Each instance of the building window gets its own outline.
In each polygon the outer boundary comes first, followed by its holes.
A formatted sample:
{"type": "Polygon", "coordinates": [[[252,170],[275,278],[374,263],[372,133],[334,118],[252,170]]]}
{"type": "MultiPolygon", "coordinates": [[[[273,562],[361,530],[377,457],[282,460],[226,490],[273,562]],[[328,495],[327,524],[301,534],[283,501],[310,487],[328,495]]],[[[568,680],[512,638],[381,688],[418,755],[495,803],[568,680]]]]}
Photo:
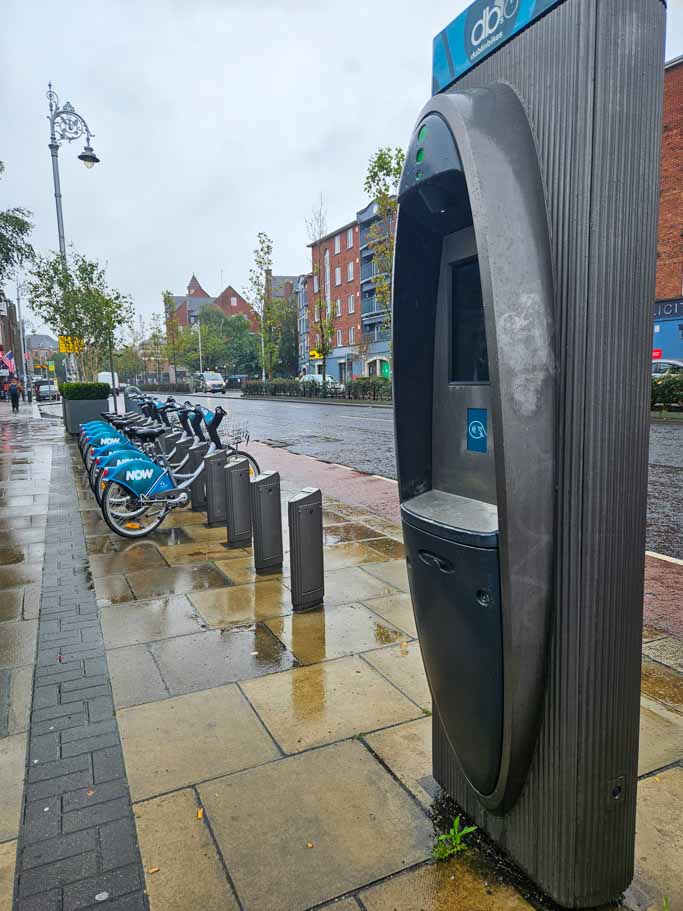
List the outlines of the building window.
{"type": "Polygon", "coordinates": [[[351,326],[348,330],[348,341],[349,345],[354,345],[355,343],[355,327],[351,326]]]}
{"type": "Polygon", "coordinates": [[[337,328],[336,333],[336,346],[341,348],[342,344],[342,330],[337,328]]]}
{"type": "Polygon", "coordinates": [[[232,296],[230,299],[230,303],[232,307],[236,307],[237,305],[237,298],[236,296],[232,296]]]}
{"type": "Polygon", "coordinates": [[[351,249],[353,246],[354,236],[353,228],[347,229],[346,245],[347,249],[351,249]]]}
{"type": "Polygon", "coordinates": [[[338,286],[341,284],[342,280],[341,275],[341,271],[342,271],[340,266],[336,266],[338,267],[335,267],[335,285],[338,286]]]}
{"type": "Polygon", "coordinates": [[[341,235],[336,235],[334,239],[334,252],[335,254],[339,254],[341,250],[341,235]]]}
{"type": "Polygon", "coordinates": [[[318,293],[319,291],[319,282],[317,272],[313,277],[313,289],[314,293],[318,293]]]}
{"type": "Polygon", "coordinates": [[[335,312],[336,317],[341,317],[342,313],[342,307],[341,300],[337,299],[335,303],[336,307],[335,312]]]}
{"type": "Polygon", "coordinates": [[[348,295],[347,304],[348,314],[353,314],[355,311],[355,295],[353,294],[348,295]]]}
{"type": "Polygon", "coordinates": [[[316,303],[314,313],[314,321],[319,323],[320,319],[320,305],[316,303]]]}
{"type": "Polygon", "coordinates": [[[320,344],[320,334],[318,333],[316,333],[316,349],[319,348],[320,344]]]}
{"type": "Polygon", "coordinates": [[[326,248],[324,254],[324,265],[325,299],[329,306],[329,303],[331,298],[330,293],[330,253],[329,248],[326,248]]]}
{"type": "Polygon", "coordinates": [[[354,263],[355,262],[351,261],[347,263],[347,281],[353,281],[354,275],[354,263]]]}

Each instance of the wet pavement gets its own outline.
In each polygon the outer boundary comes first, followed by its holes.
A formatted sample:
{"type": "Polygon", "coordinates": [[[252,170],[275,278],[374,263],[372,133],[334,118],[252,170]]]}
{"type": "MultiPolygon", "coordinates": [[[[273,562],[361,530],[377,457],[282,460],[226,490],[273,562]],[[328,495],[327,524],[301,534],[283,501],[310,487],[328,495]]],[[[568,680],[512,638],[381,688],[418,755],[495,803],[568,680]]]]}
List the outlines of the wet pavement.
{"type": "MultiPolygon", "coordinates": [[[[476,847],[455,861],[437,865],[430,860],[434,834],[429,814],[437,788],[431,776],[431,707],[409,595],[393,483],[257,443],[252,449],[265,467],[281,470],[283,503],[306,482],[324,489],[325,607],[295,615],[291,608],[288,537],[282,574],[257,576],[251,548],[226,549],[224,529],[207,529],[205,514],[180,509],[145,542],[127,542],[110,533],[90,494],[76,447],[68,447],[75,473],[74,510],[80,510],[92,588],[96,593],[108,675],[111,688],[151,911],[185,911],[189,908],[291,911],[328,907],[341,911],[492,911],[544,907],[476,847]]],[[[21,507],[22,519],[14,528],[15,505],[5,514],[0,555],[0,682],[10,694],[0,739],[0,911],[9,911],[25,758],[43,553],[46,508],[52,443],[63,445],[64,432],[51,421],[4,426],[0,469],[11,483],[28,482],[17,496],[37,498],[21,507]]],[[[647,562],[641,731],[637,880],[624,909],[661,909],[665,894],[672,910],[683,905],[680,869],[683,864],[683,657],[679,630],[683,566],[650,557],[647,562]]],[[[101,785],[103,806],[115,814],[122,798],[109,782],[101,785]]],[[[44,907],[91,907],[66,903],[69,881],[57,888],[61,903],[44,907]]]]}

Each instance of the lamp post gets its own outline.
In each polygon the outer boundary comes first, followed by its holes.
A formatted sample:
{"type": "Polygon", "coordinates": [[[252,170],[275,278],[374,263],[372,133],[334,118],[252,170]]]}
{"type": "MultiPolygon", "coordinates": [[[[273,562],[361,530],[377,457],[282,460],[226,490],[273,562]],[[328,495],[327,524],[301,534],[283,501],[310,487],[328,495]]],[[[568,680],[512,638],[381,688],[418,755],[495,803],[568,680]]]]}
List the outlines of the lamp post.
{"type": "MultiPolygon", "coordinates": [[[[84,149],[78,157],[89,170],[100,160],[95,154],[91,144],[92,134],[84,118],[76,112],[70,102],[65,102],[61,107],[57,93],[53,91],[51,83],[48,83],[47,99],[49,104],[50,140],[49,147],[51,154],[58,232],[59,248],[62,258],[66,262],[66,252],[58,160],[59,144],[64,141],[70,142],[85,135],[84,149]]],[[[74,372],[74,356],[71,355],[71,367],[74,372]]]]}
{"type": "Polygon", "coordinates": [[[199,359],[199,370],[200,374],[203,373],[203,366],[202,345],[201,328],[201,324],[198,319],[197,321],[193,326],[193,330],[197,330],[196,331],[198,335],[199,359]]]}

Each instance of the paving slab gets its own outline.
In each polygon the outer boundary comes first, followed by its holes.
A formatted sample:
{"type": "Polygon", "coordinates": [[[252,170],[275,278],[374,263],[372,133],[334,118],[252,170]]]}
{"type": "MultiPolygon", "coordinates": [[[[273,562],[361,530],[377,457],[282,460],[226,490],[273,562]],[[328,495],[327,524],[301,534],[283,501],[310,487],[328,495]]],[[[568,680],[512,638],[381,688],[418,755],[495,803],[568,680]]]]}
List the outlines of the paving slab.
{"type": "Polygon", "coordinates": [[[170,694],[157,665],[145,644],[111,650],[107,654],[107,659],[116,709],[167,698],[170,694]]]}
{"type": "Polygon", "coordinates": [[[11,841],[0,843],[0,911],[12,911],[14,879],[14,874],[16,859],[16,841],[11,841]]]}
{"type": "Polygon", "coordinates": [[[656,702],[641,697],[640,724],[640,736],[638,774],[643,775],[676,762],[683,762],[683,717],[677,713],[668,710],[656,702]]]}
{"type": "Polygon", "coordinates": [[[352,522],[347,522],[339,525],[329,524],[323,526],[323,544],[326,546],[347,542],[367,541],[371,539],[380,539],[384,536],[380,532],[366,525],[352,522]]]}
{"type": "MultiPolygon", "coordinates": [[[[204,542],[198,541],[191,541],[183,545],[163,546],[158,549],[168,564],[172,565],[205,563],[211,561],[243,558],[248,554],[245,548],[230,549],[221,542],[213,541],[204,542]]],[[[223,540],[226,532],[222,530],[223,540]]],[[[199,525],[193,528],[201,528],[199,525]]]]}
{"type": "Polygon", "coordinates": [[[322,661],[373,649],[380,645],[389,645],[403,639],[403,633],[384,621],[361,603],[350,604],[319,608],[269,620],[265,625],[280,639],[302,664],[313,664],[322,661]]]}
{"type": "Polygon", "coordinates": [[[232,891],[205,820],[197,818],[198,800],[194,791],[186,789],[161,797],[135,804],[134,810],[151,911],[185,911],[194,908],[204,911],[239,911],[239,906],[232,891]],[[158,873],[148,872],[158,868],[158,873]]]}
{"type": "Polygon", "coordinates": [[[27,743],[27,736],[25,732],[0,738],[0,769],[2,773],[2,785],[0,789],[0,842],[15,838],[18,834],[23,793],[27,743]]]}
{"type": "Polygon", "coordinates": [[[241,556],[236,559],[231,559],[215,560],[217,566],[228,578],[231,584],[236,586],[256,583],[263,584],[267,582],[280,581],[283,577],[281,573],[275,573],[264,575],[259,575],[254,568],[253,558],[241,556]]]}
{"type": "Polygon", "coordinates": [[[666,896],[671,911],[676,911],[683,906],[683,796],[683,768],[675,768],[638,782],[635,860],[636,877],[647,885],[656,902],[652,907],[661,908],[666,896]]]}
{"type": "Polygon", "coordinates": [[[198,786],[202,802],[245,911],[276,908],[280,911],[301,911],[422,860],[429,854],[432,839],[430,823],[416,804],[360,743],[349,742],[310,752],[198,786]]]}
{"type": "Polygon", "coordinates": [[[363,571],[368,573],[376,578],[386,582],[400,591],[405,592],[409,592],[409,585],[405,560],[394,560],[392,561],[375,563],[363,566],[363,571]]]}
{"type": "Polygon", "coordinates": [[[33,664],[35,657],[36,641],[38,625],[36,620],[20,620],[15,622],[5,623],[0,627],[0,668],[9,668],[33,664]]]}
{"type": "Polygon", "coordinates": [[[106,648],[115,648],[195,633],[200,627],[196,612],[186,596],[170,596],[151,600],[130,602],[103,609],[100,616],[106,648]]]}
{"type": "Polygon", "coordinates": [[[374,611],[395,626],[401,629],[411,637],[417,638],[417,632],[411,598],[408,593],[396,593],[385,597],[366,600],[364,603],[374,611]]]}
{"type": "Polygon", "coordinates": [[[291,668],[295,663],[294,657],[271,632],[261,624],[222,630],[207,630],[194,635],[174,638],[151,643],[149,649],[171,694],[176,695],[207,689],[227,683],[273,673],[291,668]]]}
{"type": "MultiPolygon", "coordinates": [[[[391,585],[366,573],[360,566],[334,570],[325,569],[325,591],[324,602],[326,606],[331,606],[367,600],[396,594],[397,590],[391,585]]],[[[285,584],[289,584],[287,579],[285,584]]]]}
{"type": "Polygon", "coordinates": [[[683,674],[683,641],[672,637],[664,637],[654,641],[645,643],[643,647],[643,654],[683,674]]]}
{"type": "Polygon", "coordinates": [[[366,653],[363,658],[372,666],[391,681],[397,688],[416,703],[425,711],[432,711],[432,700],[425,673],[419,642],[415,640],[404,640],[396,645],[383,649],[366,653]]]}
{"type": "Polygon", "coordinates": [[[94,578],[98,578],[143,570],[151,567],[166,566],[166,562],[155,545],[148,542],[139,542],[123,550],[114,553],[98,554],[91,554],[90,559],[91,572],[94,578]]]}
{"type": "Polygon", "coordinates": [[[239,585],[214,591],[190,593],[189,598],[192,604],[210,628],[223,628],[236,623],[252,623],[288,613],[292,611],[291,592],[281,581],[264,579],[260,584],[239,585]]]}
{"type": "Polygon", "coordinates": [[[349,657],[296,669],[280,674],[242,682],[241,687],[275,739],[286,753],[292,753],[413,719],[422,715],[422,711],[358,657],[349,657]]]}
{"type": "Polygon", "coordinates": [[[464,856],[459,859],[441,863],[428,863],[360,893],[365,911],[448,911],[525,911],[532,908],[510,885],[494,881],[484,868],[478,867],[475,856],[464,856]]]}
{"type": "Polygon", "coordinates": [[[8,734],[14,734],[26,731],[29,726],[33,680],[33,667],[27,666],[12,669],[10,683],[8,715],[8,734]]]}
{"type": "Polygon", "coordinates": [[[402,724],[363,737],[369,746],[427,809],[433,802],[433,789],[436,784],[432,777],[432,717],[425,717],[402,724]],[[431,789],[426,790],[425,784],[431,789]]]}
{"type": "Polygon", "coordinates": [[[125,576],[137,600],[142,600],[171,595],[183,594],[194,591],[220,588],[232,584],[212,563],[206,563],[197,565],[156,567],[148,570],[129,573],[125,576]]]}
{"type": "Polygon", "coordinates": [[[280,754],[258,718],[235,684],[121,710],[117,715],[132,798],[136,801],[188,786],[194,783],[274,760],[280,754]]]}
{"type": "Polygon", "coordinates": [[[401,559],[405,559],[406,551],[403,543],[388,537],[384,537],[380,539],[368,542],[372,550],[380,553],[380,559],[392,560],[401,559]]]}
{"type": "Polygon", "coordinates": [[[23,589],[11,589],[0,591],[0,623],[19,620],[22,618],[23,593],[23,589]]]}
{"type": "Polygon", "coordinates": [[[94,580],[97,603],[99,607],[108,607],[114,604],[124,603],[134,601],[135,597],[124,575],[114,575],[116,576],[102,577],[94,580]]]}

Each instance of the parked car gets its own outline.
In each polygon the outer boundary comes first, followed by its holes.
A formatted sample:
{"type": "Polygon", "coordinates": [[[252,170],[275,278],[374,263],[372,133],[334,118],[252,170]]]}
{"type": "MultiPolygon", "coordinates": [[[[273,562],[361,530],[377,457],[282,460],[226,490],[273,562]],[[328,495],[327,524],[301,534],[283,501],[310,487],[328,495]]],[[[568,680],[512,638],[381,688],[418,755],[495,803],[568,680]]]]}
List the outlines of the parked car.
{"type": "Polygon", "coordinates": [[[35,383],[35,391],[36,401],[42,401],[59,400],[60,396],[57,384],[52,380],[45,379],[39,380],[35,383]]]}
{"type": "Polygon", "coordinates": [[[658,377],[663,375],[668,372],[672,372],[677,373],[683,371],[683,360],[660,358],[652,361],[652,377],[658,377]]]}
{"type": "MultiPolygon", "coordinates": [[[[300,379],[300,383],[303,385],[313,383],[321,387],[323,383],[323,374],[304,374],[300,379]]],[[[328,374],[325,377],[327,388],[335,391],[340,390],[344,387],[332,376],[328,374]]]]}
{"type": "Polygon", "coordinates": [[[193,392],[216,393],[225,391],[225,381],[221,374],[209,371],[205,371],[197,374],[193,377],[193,392]]]}

